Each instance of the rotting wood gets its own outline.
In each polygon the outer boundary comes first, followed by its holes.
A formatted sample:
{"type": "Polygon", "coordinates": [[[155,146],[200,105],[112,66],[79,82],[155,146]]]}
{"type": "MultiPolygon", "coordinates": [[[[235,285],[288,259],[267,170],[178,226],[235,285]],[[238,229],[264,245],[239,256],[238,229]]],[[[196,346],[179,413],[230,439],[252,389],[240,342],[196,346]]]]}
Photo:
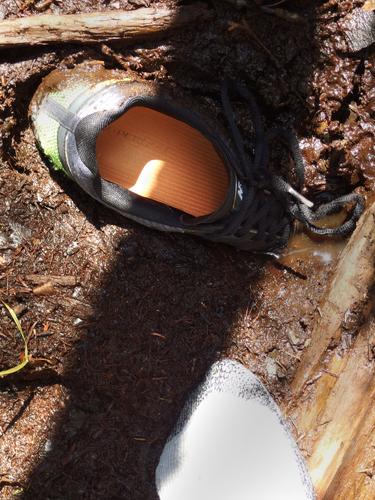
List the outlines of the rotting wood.
{"type": "Polygon", "coordinates": [[[142,8],[132,11],[119,11],[97,12],[81,14],[61,15],[41,15],[1,21],[0,26],[0,48],[12,47],[26,45],[45,45],[57,43],[91,43],[117,41],[128,42],[160,35],[187,25],[192,25],[197,22],[209,19],[212,14],[202,3],[173,9],[165,7],[151,8],[142,8]]]}
{"type": "Polygon", "coordinates": [[[303,356],[293,384],[293,404],[288,405],[286,412],[295,424],[300,439],[299,444],[306,454],[311,475],[319,500],[363,500],[374,497],[374,479],[375,451],[372,434],[375,429],[375,361],[373,356],[369,356],[369,349],[375,342],[375,298],[371,294],[375,275],[375,203],[364,215],[351,239],[341,256],[313,331],[311,344],[303,356]],[[359,304],[363,317],[348,334],[344,327],[348,311],[353,311],[359,304]],[[347,337],[344,342],[344,331],[347,337]]]}
{"type": "Polygon", "coordinates": [[[354,442],[345,455],[343,463],[327,491],[326,496],[327,499],[342,500],[367,500],[375,498],[375,400],[369,402],[369,411],[363,420],[360,424],[360,428],[354,442]]]}
{"type": "MultiPolygon", "coordinates": [[[[367,420],[375,402],[375,391],[374,362],[368,361],[367,352],[368,339],[375,334],[375,323],[372,317],[366,326],[362,328],[350,351],[342,356],[344,367],[331,389],[326,392],[322,391],[319,385],[324,385],[323,376],[319,381],[316,393],[300,407],[299,413],[302,421],[299,430],[304,429],[303,422],[305,415],[309,415],[309,408],[316,406],[322,407],[320,412],[310,428],[313,435],[313,441],[308,463],[314,485],[319,499],[336,499],[334,485],[340,483],[340,478],[343,483],[347,482],[346,475],[350,478],[355,471],[352,467],[347,468],[346,464],[351,462],[351,455],[352,449],[358,441],[363,429],[367,424],[367,420]],[[322,422],[329,422],[322,427],[322,422]],[[346,467],[346,474],[342,474],[345,469],[346,467]]],[[[355,499],[359,498],[359,491],[356,491],[355,499]]],[[[373,428],[374,422],[370,422],[369,426],[373,428]]],[[[374,451],[371,459],[375,459],[374,451]]]]}
{"type": "Polygon", "coordinates": [[[341,328],[346,312],[364,300],[372,283],[374,272],[375,250],[375,204],[373,204],[362,217],[357,228],[342,253],[333,278],[320,308],[321,314],[313,330],[310,344],[305,352],[292,383],[292,390],[294,398],[298,398],[308,380],[314,377],[316,371],[330,344],[337,342],[341,336],[341,328]]]}

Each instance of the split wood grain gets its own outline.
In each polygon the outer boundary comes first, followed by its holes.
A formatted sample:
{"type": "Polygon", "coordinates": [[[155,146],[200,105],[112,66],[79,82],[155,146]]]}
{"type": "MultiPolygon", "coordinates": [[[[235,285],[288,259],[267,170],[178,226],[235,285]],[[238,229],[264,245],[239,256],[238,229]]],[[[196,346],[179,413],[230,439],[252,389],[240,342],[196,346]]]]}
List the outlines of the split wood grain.
{"type": "Polygon", "coordinates": [[[167,7],[149,8],[142,8],[132,11],[112,11],[65,15],[41,15],[0,21],[0,48],[30,45],[43,45],[67,43],[91,43],[116,41],[129,42],[161,35],[188,25],[193,25],[200,21],[206,20],[211,17],[211,13],[202,3],[173,9],[167,7]]]}

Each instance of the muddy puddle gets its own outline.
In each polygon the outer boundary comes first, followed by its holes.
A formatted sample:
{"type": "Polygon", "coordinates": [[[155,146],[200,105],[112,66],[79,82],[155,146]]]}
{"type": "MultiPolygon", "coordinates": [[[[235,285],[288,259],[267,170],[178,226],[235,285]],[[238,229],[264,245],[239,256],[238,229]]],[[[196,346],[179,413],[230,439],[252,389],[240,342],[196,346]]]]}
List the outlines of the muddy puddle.
{"type": "MultiPolygon", "coordinates": [[[[290,240],[289,244],[279,257],[278,262],[282,264],[290,266],[292,269],[294,265],[298,265],[302,262],[309,262],[313,266],[329,266],[335,263],[344,247],[345,247],[346,241],[340,238],[325,238],[310,234],[302,229],[297,227],[295,233],[290,240]]],[[[324,228],[336,227],[344,222],[345,218],[345,213],[339,213],[322,219],[318,223],[319,227],[324,228]]]]}
{"type": "Polygon", "coordinates": [[[300,260],[309,261],[323,265],[329,265],[335,262],[345,245],[345,243],[341,241],[331,242],[315,241],[305,234],[299,234],[293,237],[285,252],[280,258],[278,262],[292,267],[296,261],[300,260]]]}
{"type": "MultiPolygon", "coordinates": [[[[37,150],[27,117],[28,105],[43,76],[55,68],[69,67],[83,61],[101,60],[107,68],[135,70],[139,76],[182,89],[210,109],[224,125],[219,96],[222,75],[238,78],[253,90],[260,106],[265,126],[294,125],[306,160],[306,197],[312,197],[324,190],[339,195],[355,190],[366,193],[373,189],[375,166],[371,152],[374,142],[373,92],[375,85],[372,47],[350,54],[339,48],[344,35],[339,23],[363,2],[284,2],[283,8],[295,14],[293,20],[265,13],[252,1],[243,10],[225,1],[209,3],[213,13],[211,22],[187,28],[165,38],[128,47],[113,43],[112,47],[65,45],[40,48],[36,47],[0,52],[0,298],[16,309],[29,340],[32,363],[17,375],[0,381],[0,498],[61,499],[76,498],[156,500],[152,478],[158,457],[186,397],[214,360],[227,355],[251,368],[263,380],[276,400],[288,406],[292,377],[308,344],[321,300],[345,242],[312,238],[298,230],[280,259],[258,256],[186,237],[154,232],[122,219],[91,200],[58,173],[51,176],[37,150]],[[33,293],[43,279],[53,284],[45,296],[33,293]]],[[[40,4],[46,4],[45,13],[73,13],[101,9],[135,9],[146,4],[175,6],[178,2],[109,0],[52,2],[19,2],[7,0],[1,4],[0,18],[24,17],[39,13],[40,4]]],[[[0,315],[0,368],[18,364],[23,345],[4,310],[0,315]]],[[[247,110],[236,104],[237,117],[247,145],[251,149],[252,128],[247,110]]],[[[271,160],[288,177],[290,168],[285,152],[275,147],[271,160]]]]}

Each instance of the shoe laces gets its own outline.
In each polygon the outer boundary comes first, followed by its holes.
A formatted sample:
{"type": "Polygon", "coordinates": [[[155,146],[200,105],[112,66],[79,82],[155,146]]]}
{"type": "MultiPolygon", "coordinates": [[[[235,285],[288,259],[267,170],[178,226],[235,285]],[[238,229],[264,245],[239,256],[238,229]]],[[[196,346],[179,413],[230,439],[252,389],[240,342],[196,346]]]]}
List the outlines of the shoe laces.
{"type": "Polygon", "coordinates": [[[225,227],[220,230],[221,236],[234,236],[240,239],[249,239],[249,233],[254,233],[254,238],[262,240],[276,248],[280,248],[286,244],[290,234],[290,224],[296,218],[313,233],[327,236],[346,236],[354,230],[357,222],[364,209],[364,201],[362,196],[355,193],[344,195],[324,204],[317,205],[305,198],[299,191],[303,188],[305,176],[305,166],[296,135],[292,130],[273,128],[265,133],[259,110],[253,95],[244,87],[237,82],[226,80],[223,85],[221,95],[223,109],[232,138],[236,160],[235,170],[239,180],[246,186],[246,193],[242,202],[225,227]],[[286,145],[292,156],[297,182],[297,190],[284,179],[272,171],[269,165],[270,145],[275,140],[280,140],[286,145]],[[251,114],[254,130],[254,149],[252,158],[247,154],[242,136],[236,123],[234,110],[231,103],[230,94],[236,94],[247,103],[251,114]],[[326,216],[337,212],[347,204],[355,204],[349,218],[341,225],[331,228],[321,228],[312,223],[326,216]]]}

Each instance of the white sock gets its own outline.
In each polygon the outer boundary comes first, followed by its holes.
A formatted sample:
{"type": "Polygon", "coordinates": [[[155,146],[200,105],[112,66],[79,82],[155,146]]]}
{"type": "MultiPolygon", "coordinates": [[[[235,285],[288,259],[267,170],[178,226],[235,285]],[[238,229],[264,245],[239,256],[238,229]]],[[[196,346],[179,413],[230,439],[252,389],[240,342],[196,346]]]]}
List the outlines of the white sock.
{"type": "Polygon", "coordinates": [[[160,500],[310,500],[315,499],[312,486],[302,458],[282,419],[280,412],[270,395],[262,384],[251,372],[235,361],[224,360],[214,364],[203,383],[189,399],[183,410],[175,430],[168,440],[162,453],[156,472],[156,484],[160,500]]]}

